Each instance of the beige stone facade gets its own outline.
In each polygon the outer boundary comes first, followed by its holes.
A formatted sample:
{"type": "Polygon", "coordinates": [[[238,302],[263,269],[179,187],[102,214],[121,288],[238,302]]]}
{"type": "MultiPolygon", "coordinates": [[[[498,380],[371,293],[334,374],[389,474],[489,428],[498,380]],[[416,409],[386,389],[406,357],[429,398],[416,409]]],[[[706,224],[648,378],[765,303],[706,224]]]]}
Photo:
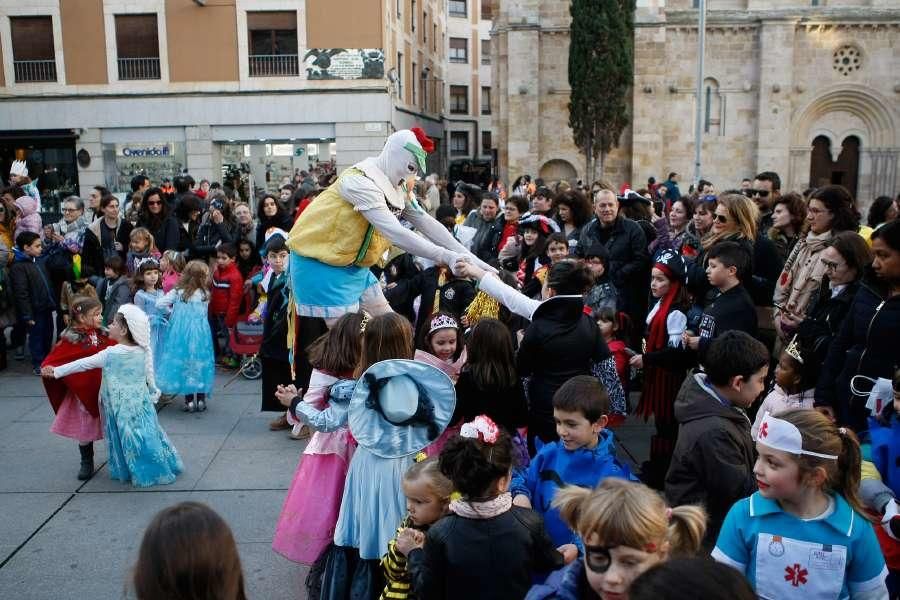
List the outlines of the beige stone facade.
{"type": "MultiPolygon", "coordinates": [[[[705,78],[701,105],[703,109],[702,176],[721,188],[736,186],[742,178],[767,169],[779,172],[786,188],[801,189],[833,180],[855,188],[862,205],[881,194],[896,194],[900,182],[900,2],[893,0],[820,1],[814,8],[808,3],[769,0],[709,0],[705,78]],[[837,164],[844,146],[858,144],[857,175],[837,164]],[[828,145],[834,164],[813,164],[813,142],[828,145]]],[[[568,121],[568,3],[557,0],[501,1],[494,27],[495,132],[502,176],[511,179],[524,172],[551,178],[584,176],[584,158],[572,142],[568,121]]],[[[680,172],[683,182],[693,179],[698,17],[693,0],[637,0],[635,39],[635,82],[631,94],[633,122],[608,160],[603,175],[615,182],[641,186],[650,175],[662,179],[670,171],[680,172]]]]}

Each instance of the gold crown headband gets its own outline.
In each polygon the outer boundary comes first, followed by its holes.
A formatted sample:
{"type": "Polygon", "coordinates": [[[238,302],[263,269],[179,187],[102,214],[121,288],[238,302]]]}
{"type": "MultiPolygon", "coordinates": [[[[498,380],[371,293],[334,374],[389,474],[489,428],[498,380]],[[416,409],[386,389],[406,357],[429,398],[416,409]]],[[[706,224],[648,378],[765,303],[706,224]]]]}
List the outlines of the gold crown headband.
{"type": "Polygon", "coordinates": [[[804,363],[797,340],[796,334],[791,341],[785,349],[786,353],[801,364],[805,364],[804,363]]]}

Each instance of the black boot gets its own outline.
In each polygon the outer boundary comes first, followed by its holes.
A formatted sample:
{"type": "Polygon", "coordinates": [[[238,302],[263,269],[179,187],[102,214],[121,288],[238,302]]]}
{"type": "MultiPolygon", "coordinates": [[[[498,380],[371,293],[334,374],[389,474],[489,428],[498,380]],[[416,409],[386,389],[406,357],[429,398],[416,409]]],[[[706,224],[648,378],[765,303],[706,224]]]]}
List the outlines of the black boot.
{"type": "Polygon", "coordinates": [[[80,469],[77,476],[78,480],[84,481],[89,479],[92,477],[94,470],[94,465],[93,458],[94,454],[93,449],[93,443],[89,443],[88,445],[79,445],[79,449],[81,457],[80,469]]]}

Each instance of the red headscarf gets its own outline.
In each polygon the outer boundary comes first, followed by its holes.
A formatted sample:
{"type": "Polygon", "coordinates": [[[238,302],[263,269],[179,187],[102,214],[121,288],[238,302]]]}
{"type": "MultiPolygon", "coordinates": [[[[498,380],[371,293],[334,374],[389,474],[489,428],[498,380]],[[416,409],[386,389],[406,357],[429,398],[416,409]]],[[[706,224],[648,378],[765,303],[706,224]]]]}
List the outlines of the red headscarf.
{"type": "Polygon", "coordinates": [[[650,352],[658,350],[665,347],[668,342],[668,337],[667,318],[675,299],[679,294],[682,284],[673,274],[669,267],[660,263],[656,263],[653,267],[664,273],[670,282],[670,287],[666,294],[659,302],[659,308],[649,325],[645,352],[650,352]]]}

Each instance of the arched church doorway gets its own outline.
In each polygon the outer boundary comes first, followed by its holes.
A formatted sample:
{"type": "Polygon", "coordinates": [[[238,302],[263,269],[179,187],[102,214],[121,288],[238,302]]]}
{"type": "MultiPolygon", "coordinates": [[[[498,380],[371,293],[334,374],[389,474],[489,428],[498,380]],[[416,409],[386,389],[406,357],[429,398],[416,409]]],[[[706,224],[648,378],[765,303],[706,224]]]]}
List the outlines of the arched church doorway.
{"type": "Polygon", "coordinates": [[[860,139],[856,136],[848,136],[842,141],[840,149],[832,148],[831,140],[827,136],[819,135],[813,141],[811,153],[809,187],[819,187],[829,184],[837,184],[846,187],[854,197],[856,197],[858,184],[860,149],[860,139]]]}
{"type": "Polygon", "coordinates": [[[577,173],[572,164],[567,161],[560,159],[553,159],[544,164],[539,171],[539,177],[543,179],[547,184],[558,181],[563,181],[574,182],[577,178],[577,173]]]}

